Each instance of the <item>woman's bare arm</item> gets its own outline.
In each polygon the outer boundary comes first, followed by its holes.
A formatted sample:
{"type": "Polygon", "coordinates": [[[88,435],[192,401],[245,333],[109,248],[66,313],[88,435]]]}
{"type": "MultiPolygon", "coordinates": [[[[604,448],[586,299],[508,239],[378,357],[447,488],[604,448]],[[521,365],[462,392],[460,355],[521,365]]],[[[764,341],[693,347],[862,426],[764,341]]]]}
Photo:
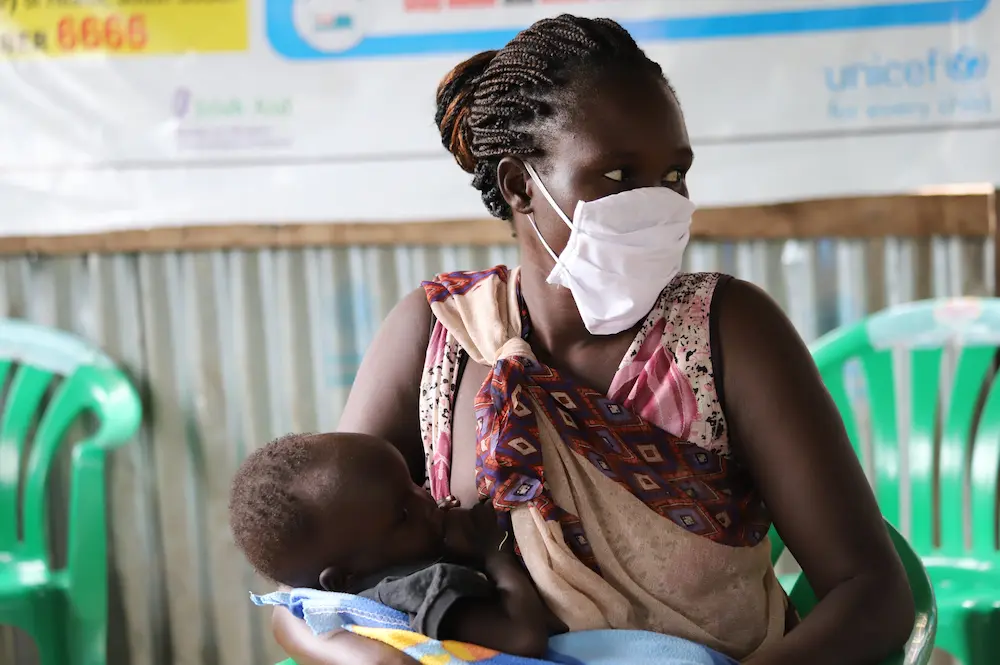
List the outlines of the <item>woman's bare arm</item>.
{"type": "Polygon", "coordinates": [[[424,473],[424,460],[419,421],[419,406],[420,386],[430,333],[431,313],[424,291],[421,287],[404,297],[389,314],[377,333],[360,366],[338,427],[339,431],[361,433],[383,438],[394,444],[403,454],[415,479],[422,480],[424,473]]]}
{"type": "Polygon", "coordinates": [[[735,453],[749,466],[777,528],[816,592],[819,603],[803,622],[773,647],[752,660],[753,665],[863,665],[879,662],[902,646],[912,630],[914,616],[913,599],[904,570],[888,536],[875,499],[849,441],[838,412],[819,375],[809,351],[777,304],[756,286],[734,279],[719,294],[718,313],[725,409],[735,453]]]}
{"type": "MultiPolygon", "coordinates": [[[[360,367],[339,425],[339,431],[363,433],[383,438],[396,445],[403,454],[416,481],[423,482],[424,459],[419,427],[419,399],[421,375],[429,339],[430,311],[422,288],[407,296],[394,308],[382,325],[360,367]]],[[[272,628],[276,640],[298,665],[416,665],[416,661],[388,646],[358,635],[342,631],[327,637],[318,637],[300,620],[282,607],[273,613],[272,628]]]]}

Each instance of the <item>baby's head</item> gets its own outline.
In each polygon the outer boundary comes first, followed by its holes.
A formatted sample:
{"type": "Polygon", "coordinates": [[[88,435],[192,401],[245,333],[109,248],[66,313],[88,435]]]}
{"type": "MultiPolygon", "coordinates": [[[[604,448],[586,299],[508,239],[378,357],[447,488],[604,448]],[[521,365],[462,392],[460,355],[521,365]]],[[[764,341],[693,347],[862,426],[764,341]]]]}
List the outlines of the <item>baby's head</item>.
{"type": "Polygon", "coordinates": [[[237,544],[260,574],[291,587],[308,587],[339,591],[348,590],[357,579],[385,568],[439,557],[443,543],[444,515],[427,492],[411,480],[403,455],[387,441],[360,434],[332,434],[286,435],[253,452],[240,467],[233,481],[229,506],[231,527],[237,544]]]}

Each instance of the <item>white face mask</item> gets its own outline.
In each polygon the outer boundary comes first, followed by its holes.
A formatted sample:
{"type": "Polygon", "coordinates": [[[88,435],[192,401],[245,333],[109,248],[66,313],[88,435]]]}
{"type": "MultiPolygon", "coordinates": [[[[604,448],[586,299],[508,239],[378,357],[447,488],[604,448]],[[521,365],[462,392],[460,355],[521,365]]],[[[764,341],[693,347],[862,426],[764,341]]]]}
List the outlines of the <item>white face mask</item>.
{"type": "Polygon", "coordinates": [[[683,253],[689,240],[691,219],[695,206],[689,199],[666,187],[639,188],[587,202],[579,201],[575,209],[572,223],[555,202],[531,165],[525,162],[526,169],[551,207],[572,230],[564,251],[557,256],[542,236],[531,214],[529,219],[537,235],[555,263],[547,279],[547,283],[567,287],[573,296],[587,330],[594,335],[613,335],[630,328],[650,312],[662,291],[680,270],[683,253]]]}

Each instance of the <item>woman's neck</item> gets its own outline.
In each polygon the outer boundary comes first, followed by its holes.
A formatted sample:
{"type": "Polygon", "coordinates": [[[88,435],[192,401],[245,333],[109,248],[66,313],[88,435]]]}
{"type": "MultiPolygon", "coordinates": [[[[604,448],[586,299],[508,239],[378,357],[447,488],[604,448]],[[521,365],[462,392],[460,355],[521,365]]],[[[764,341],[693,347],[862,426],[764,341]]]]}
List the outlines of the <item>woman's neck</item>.
{"type": "Polygon", "coordinates": [[[586,329],[570,290],[563,287],[551,285],[545,282],[549,272],[531,264],[521,266],[520,277],[520,287],[522,296],[530,314],[532,339],[533,345],[537,345],[550,356],[561,356],[566,349],[593,341],[594,337],[586,329]]]}

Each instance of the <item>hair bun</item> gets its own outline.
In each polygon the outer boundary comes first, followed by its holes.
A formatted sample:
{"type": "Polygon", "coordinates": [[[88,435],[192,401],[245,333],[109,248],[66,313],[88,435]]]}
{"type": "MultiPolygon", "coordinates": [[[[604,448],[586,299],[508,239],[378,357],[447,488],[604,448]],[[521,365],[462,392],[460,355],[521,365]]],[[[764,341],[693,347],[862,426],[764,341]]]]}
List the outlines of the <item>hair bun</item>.
{"type": "Polygon", "coordinates": [[[477,83],[497,53],[496,49],[482,52],[457,65],[443,78],[438,87],[436,96],[437,108],[435,120],[440,132],[443,146],[451,153],[462,169],[469,173],[474,171],[477,160],[473,152],[470,116],[477,83]]]}

